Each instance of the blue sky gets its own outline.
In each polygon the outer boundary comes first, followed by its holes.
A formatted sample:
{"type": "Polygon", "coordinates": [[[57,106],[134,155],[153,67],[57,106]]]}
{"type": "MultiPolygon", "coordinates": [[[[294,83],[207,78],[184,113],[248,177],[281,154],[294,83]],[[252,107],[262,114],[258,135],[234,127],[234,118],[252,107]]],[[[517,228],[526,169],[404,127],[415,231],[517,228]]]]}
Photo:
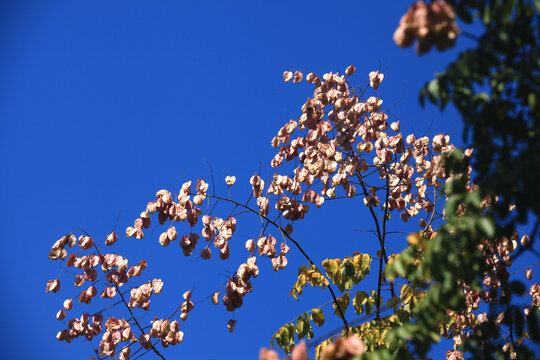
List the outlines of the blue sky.
{"type": "MultiPolygon", "coordinates": [[[[419,88],[456,56],[456,50],[419,57],[410,49],[399,49],[391,39],[400,17],[410,5],[408,1],[296,1],[292,2],[142,1],[89,2],[57,1],[2,2],[0,15],[0,157],[2,168],[0,187],[3,250],[1,254],[4,293],[0,315],[3,326],[0,339],[4,358],[31,359],[50,357],[57,359],[90,358],[92,346],[81,340],[68,344],[57,342],[54,335],[64,326],[54,318],[64,298],[76,295],[69,274],[62,274],[65,286],[58,294],[45,294],[45,283],[57,275],[60,265],[47,259],[48,250],[59,237],[80,226],[99,240],[111,230],[119,216],[117,231],[122,234],[159,189],[177,190],[186,178],[209,177],[208,162],[213,168],[219,193],[227,193],[223,178],[230,173],[238,178],[232,194],[241,201],[249,196],[249,177],[261,167],[266,178],[272,173],[269,163],[274,153],[269,141],[284,123],[297,116],[304,101],[314,91],[309,84],[284,83],[281,78],[285,69],[304,69],[318,73],[341,72],[351,63],[357,67],[356,81],[363,81],[369,72],[382,67],[386,78],[377,93],[400,119],[403,132],[451,132],[454,143],[461,144],[461,121],[452,109],[442,113],[433,108],[420,109],[417,98],[419,88]]],[[[293,249],[288,269],[274,274],[268,262],[260,262],[261,273],[243,307],[234,314],[239,323],[233,335],[225,330],[230,313],[207,302],[198,304],[183,327],[185,341],[163,352],[171,358],[225,359],[254,358],[279,327],[301,313],[327,301],[327,295],[317,290],[307,291],[299,303],[287,296],[303,259],[293,249]]],[[[158,316],[172,312],[184,291],[193,287],[195,301],[203,299],[245,260],[244,240],[258,233],[258,218],[240,218],[229,261],[185,259],[176,243],[164,249],[156,242],[161,230],[153,226],[143,241],[121,238],[114,249],[125,252],[133,263],[144,257],[149,263],[147,276],[164,278],[164,292],[151,304],[158,316]]],[[[295,235],[315,260],[346,256],[355,251],[367,252],[375,249],[375,238],[354,230],[371,228],[367,210],[353,201],[330,204],[308,214],[307,219],[296,227],[295,235]]],[[[68,316],[98,309],[95,305],[76,305],[68,316]]],[[[403,238],[396,237],[388,244],[394,251],[404,246],[403,238]]],[[[340,323],[332,319],[316,336],[331,330],[340,323]]],[[[468,38],[458,38],[458,50],[473,45],[468,38]]],[[[147,314],[142,321],[154,318],[147,314]]]]}

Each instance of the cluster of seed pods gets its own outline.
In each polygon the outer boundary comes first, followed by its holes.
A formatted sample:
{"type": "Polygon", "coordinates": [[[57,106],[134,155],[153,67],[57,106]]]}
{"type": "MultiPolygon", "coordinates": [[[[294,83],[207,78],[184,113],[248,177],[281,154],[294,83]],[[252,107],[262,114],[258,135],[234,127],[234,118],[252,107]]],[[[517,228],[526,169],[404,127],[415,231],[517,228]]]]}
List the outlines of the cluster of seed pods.
{"type": "MultiPolygon", "coordinates": [[[[81,336],[85,337],[87,340],[91,341],[93,337],[99,334],[102,330],[103,316],[100,314],[96,314],[92,316],[88,313],[84,313],[80,318],[73,318],[68,321],[68,329],[61,330],[57,335],[57,339],[61,341],[71,342],[72,340],[81,336]]],[[[71,309],[71,303],[66,306],[66,302],[64,305],[67,310],[71,309]]],[[[65,315],[60,318],[65,318],[65,315]]]]}
{"type": "Polygon", "coordinates": [[[423,1],[418,1],[411,6],[405,15],[401,18],[400,23],[394,34],[394,40],[397,45],[403,47],[410,47],[416,38],[417,41],[416,46],[416,52],[420,55],[428,53],[434,44],[440,52],[441,51],[454,46],[456,39],[460,32],[456,22],[456,16],[452,6],[443,0],[437,0],[428,4],[423,1]]]}
{"type": "MultiPolygon", "coordinates": [[[[100,355],[104,356],[113,357],[117,352],[117,346],[122,342],[133,342],[138,341],[134,334],[128,321],[122,319],[118,319],[111,317],[105,323],[105,328],[106,330],[103,335],[99,345],[99,349],[100,355]]],[[[130,347],[128,345],[120,351],[120,358],[125,359],[129,358],[130,352],[130,347]]]]}
{"type": "MultiPolygon", "coordinates": [[[[277,196],[276,209],[286,213],[285,218],[293,221],[303,218],[309,209],[309,202],[320,208],[326,199],[338,196],[341,188],[347,198],[362,195],[364,204],[369,207],[379,207],[391,211],[398,211],[402,220],[406,221],[424,211],[429,215],[435,211],[434,196],[429,198],[428,189],[439,190],[447,177],[441,162],[441,155],[454,151],[448,135],[438,134],[431,139],[425,136],[418,138],[413,134],[405,136],[400,132],[399,121],[389,122],[387,113],[381,109],[383,101],[376,96],[363,97],[364,92],[350,85],[348,78],[356,71],[352,65],[345,71],[345,75],[328,73],[321,77],[312,73],[306,75],[306,80],[315,85],[315,91],[302,107],[302,116],[286,123],[272,140],[272,146],[280,149],[272,161],[272,166],[277,167],[287,161],[301,164],[294,171],[294,177],[274,176],[268,192],[277,196]],[[314,184],[321,184],[318,191],[314,190],[314,184]],[[294,197],[302,194],[301,201],[294,197]],[[304,192],[302,185],[308,187],[304,192]],[[286,190],[291,194],[283,195],[286,190]]],[[[374,71],[369,74],[370,88],[377,89],[384,78],[382,73],[374,71]]],[[[299,82],[303,77],[285,73],[284,80],[294,78],[299,82]]]]}
{"type": "MultiPolygon", "coordinates": [[[[448,310],[448,315],[452,320],[447,328],[447,333],[452,330],[454,343],[457,348],[462,345],[464,339],[469,337],[477,332],[480,325],[489,320],[486,312],[478,312],[481,302],[492,305],[499,297],[498,291],[506,292],[512,274],[508,270],[513,262],[512,254],[518,249],[519,242],[522,246],[527,246],[530,240],[528,235],[519,236],[516,231],[509,237],[496,238],[489,240],[485,239],[477,246],[483,254],[486,269],[482,291],[474,291],[468,285],[463,284],[467,309],[459,314],[448,310]]],[[[531,302],[522,308],[526,319],[534,308],[540,309],[540,285],[536,282],[530,286],[529,293],[531,297],[531,302]]],[[[459,351],[454,350],[446,352],[446,359],[463,359],[463,354],[459,351]]],[[[514,359],[517,355],[510,341],[503,346],[503,351],[509,353],[510,358],[514,359]]],[[[517,270],[514,274],[524,272],[526,282],[532,280],[532,268],[517,270]]],[[[494,321],[494,325],[501,328],[506,313],[502,311],[494,321]]],[[[486,197],[482,202],[482,206],[485,210],[492,204],[493,199],[486,197]]]]}
{"type": "MultiPolygon", "coordinates": [[[[142,271],[149,265],[143,260],[132,266],[128,266],[128,259],[121,255],[112,253],[101,254],[92,237],[87,235],[76,236],[69,234],[56,241],[49,253],[49,258],[53,260],[65,260],[64,269],[71,268],[75,269],[74,280],[74,288],[81,287],[86,283],[91,283],[79,293],[78,302],[88,304],[99,294],[98,287],[103,283],[100,295],[102,299],[117,299],[122,286],[127,283],[130,279],[141,276],[142,271]],[[80,253],[88,250],[96,249],[93,253],[86,255],[80,253]],[[73,252],[68,253],[69,248],[76,248],[73,252]],[[100,279],[98,269],[104,275],[100,279]]],[[[123,342],[130,344],[138,342],[144,347],[149,347],[145,341],[147,334],[141,331],[139,339],[133,333],[134,324],[122,319],[110,317],[104,322],[104,316],[99,312],[94,314],[84,313],[79,317],[71,318],[67,323],[67,328],[60,331],[57,335],[57,340],[69,342],[78,337],[82,337],[91,342],[94,337],[102,333],[104,325],[105,329],[99,345],[99,355],[111,357],[117,356],[121,359],[129,359],[131,348],[127,345],[119,349],[118,345],[123,342]]],[[[132,288],[128,291],[130,296],[125,302],[127,308],[136,308],[149,309],[151,296],[160,294],[164,283],[159,279],[155,279],[132,288]]],[[[68,311],[72,310],[74,298],[64,300],[62,308],[58,311],[56,316],[59,321],[65,320],[68,311]]],[[[46,291],[55,293],[60,290],[61,284],[59,278],[47,282],[46,291]]],[[[169,341],[171,336],[170,331],[162,340],[162,344],[176,344],[181,341],[183,334],[174,335],[174,340],[169,341]]],[[[104,241],[105,245],[113,245],[119,237],[113,230],[104,241]]]]}

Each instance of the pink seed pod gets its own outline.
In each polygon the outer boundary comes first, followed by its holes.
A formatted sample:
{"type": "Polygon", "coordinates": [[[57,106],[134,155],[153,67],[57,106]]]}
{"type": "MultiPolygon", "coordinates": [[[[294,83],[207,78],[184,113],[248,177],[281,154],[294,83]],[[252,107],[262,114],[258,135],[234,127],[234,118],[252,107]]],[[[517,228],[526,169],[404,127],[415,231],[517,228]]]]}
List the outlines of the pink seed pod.
{"type": "Polygon", "coordinates": [[[125,360],[129,359],[130,355],[131,349],[130,347],[127,347],[123,348],[120,354],[119,359],[121,360],[125,360]]]}
{"type": "Polygon", "coordinates": [[[256,247],[256,245],[253,239],[248,239],[250,240],[247,240],[245,245],[246,249],[250,252],[254,251],[256,247]]]}
{"type": "Polygon", "coordinates": [[[527,279],[530,280],[532,279],[532,269],[528,269],[525,273],[527,279]]]}
{"type": "Polygon", "coordinates": [[[85,280],[93,282],[94,281],[97,279],[97,271],[94,269],[88,269],[90,270],[85,270],[84,275],[85,280]]]}
{"type": "Polygon", "coordinates": [[[369,73],[370,86],[375,90],[377,89],[384,78],[384,74],[380,73],[377,71],[373,71],[369,73]]]}
{"type": "Polygon", "coordinates": [[[200,254],[201,258],[206,260],[211,258],[211,250],[207,247],[206,247],[202,249],[200,254]]]}
{"type": "Polygon", "coordinates": [[[101,298],[106,298],[111,299],[115,296],[117,291],[115,287],[106,287],[102,292],[100,295],[101,298]]]}
{"type": "Polygon", "coordinates": [[[185,300],[189,300],[191,297],[191,290],[186,291],[183,295],[183,297],[185,300]]]}
{"type": "Polygon", "coordinates": [[[70,338],[69,331],[65,329],[57,333],[56,337],[58,341],[62,341],[66,340],[70,338]]]}
{"type": "Polygon", "coordinates": [[[107,245],[112,245],[117,241],[118,237],[115,231],[112,231],[107,237],[105,243],[107,245]]]}
{"type": "Polygon", "coordinates": [[[302,341],[301,343],[295,346],[290,357],[294,360],[308,360],[308,354],[307,347],[305,341],[302,341]]]}
{"type": "Polygon", "coordinates": [[[60,280],[49,280],[47,283],[46,288],[46,292],[50,292],[52,291],[54,293],[58,292],[60,289],[60,280]]]}
{"type": "Polygon", "coordinates": [[[283,79],[285,82],[289,82],[292,78],[293,77],[293,73],[290,71],[285,71],[283,74],[283,79]]]}
{"type": "Polygon", "coordinates": [[[166,233],[170,241],[173,241],[177,239],[177,232],[175,227],[173,226],[169,228],[166,233]]]}
{"type": "Polygon", "coordinates": [[[288,262],[286,257],[283,254],[271,259],[272,266],[274,269],[274,271],[277,271],[285,268],[288,262]]]}
{"type": "Polygon", "coordinates": [[[64,310],[65,309],[62,309],[58,311],[56,315],[56,318],[61,321],[65,319],[66,315],[66,314],[64,310]]]}
{"type": "Polygon", "coordinates": [[[66,299],[63,304],[64,309],[67,310],[71,310],[73,302],[73,300],[71,299],[66,299]]]}
{"type": "Polygon", "coordinates": [[[351,65],[345,70],[345,74],[348,76],[352,76],[355,73],[356,69],[354,66],[355,65],[351,65]]]}
{"type": "Polygon", "coordinates": [[[165,232],[161,234],[159,238],[159,243],[164,247],[168,246],[170,242],[170,241],[169,237],[168,237],[166,232],[165,232]]]}
{"type": "Polygon", "coordinates": [[[236,177],[234,176],[227,176],[225,179],[225,181],[228,186],[232,186],[236,181],[236,177]]]}
{"type": "Polygon", "coordinates": [[[66,261],[66,265],[67,267],[71,267],[74,266],[75,262],[77,258],[76,254],[73,254],[73,253],[69,255],[66,261]]]}
{"type": "Polygon", "coordinates": [[[75,282],[74,283],[76,287],[80,287],[85,281],[85,279],[83,275],[82,274],[78,274],[75,278],[75,282]]]}
{"type": "Polygon", "coordinates": [[[223,260],[229,259],[228,258],[230,254],[230,249],[227,243],[223,248],[220,249],[219,257],[223,260]]]}
{"type": "Polygon", "coordinates": [[[90,249],[93,245],[93,241],[92,237],[88,236],[80,236],[78,241],[78,245],[84,250],[90,249]]]}
{"type": "Polygon", "coordinates": [[[232,320],[232,319],[228,321],[227,324],[228,331],[232,333],[234,331],[237,321],[238,320],[232,320]]]}
{"type": "Polygon", "coordinates": [[[353,334],[347,338],[343,341],[343,345],[346,350],[348,354],[355,356],[358,355],[362,355],[366,350],[365,344],[361,339],[359,335],[353,334]]]}
{"type": "Polygon", "coordinates": [[[216,292],[211,295],[211,302],[215,305],[217,305],[219,303],[219,299],[220,293],[218,292],[216,292]]]}
{"type": "Polygon", "coordinates": [[[145,349],[150,349],[152,346],[152,342],[149,335],[147,334],[141,334],[138,341],[139,341],[140,345],[145,349]]]}
{"type": "Polygon", "coordinates": [[[163,283],[161,279],[155,279],[153,280],[152,281],[152,287],[155,294],[159,295],[161,292],[163,285],[163,283]]]}
{"type": "Polygon", "coordinates": [[[287,224],[284,229],[285,233],[289,235],[292,234],[293,230],[293,226],[291,224],[287,224]]]}

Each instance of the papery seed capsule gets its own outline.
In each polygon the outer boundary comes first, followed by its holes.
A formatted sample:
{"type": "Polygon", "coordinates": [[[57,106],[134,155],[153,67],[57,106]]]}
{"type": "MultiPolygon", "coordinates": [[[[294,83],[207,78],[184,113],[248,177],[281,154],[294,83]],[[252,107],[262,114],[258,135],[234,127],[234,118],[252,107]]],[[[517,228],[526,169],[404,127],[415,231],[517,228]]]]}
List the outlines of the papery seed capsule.
{"type": "Polygon", "coordinates": [[[168,237],[166,232],[165,232],[161,234],[159,238],[159,243],[163,246],[165,247],[169,245],[170,241],[169,237],[168,237]]]}
{"type": "Polygon", "coordinates": [[[250,252],[254,251],[256,247],[256,245],[253,239],[248,239],[250,240],[247,240],[245,245],[246,249],[250,252]]]}
{"type": "Polygon", "coordinates": [[[293,73],[290,71],[285,71],[283,74],[283,79],[285,82],[289,82],[292,78],[293,77],[293,73]]]}
{"type": "Polygon", "coordinates": [[[117,241],[118,237],[115,231],[112,231],[107,237],[105,243],[107,245],[111,245],[115,243],[117,241]]]}
{"type": "Polygon", "coordinates": [[[61,310],[57,312],[56,317],[60,321],[65,319],[66,315],[65,311],[63,310],[65,309],[61,309],[61,310]]]}
{"type": "Polygon", "coordinates": [[[225,181],[228,186],[232,186],[235,182],[236,181],[236,177],[234,176],[227,176],[225,179],[225,181]]]}
{"type": "Polygon", "coordinates": [[[206,247],[202,249],[200,254],[201,258],[206,260],[211,258],[211,250],[207,247],[206,247]]]}
{"type": "Polygon", "coordinates": [[[233,332],[237,322],[237,320],[231,320],[233,319],[229,320],[227,324],[228,330],[228,331],[232,333],[233,332]]]}
{"type": "Polygon", "coordinates": [[[46,288],[46,292],[50,292],[52,291],[54,293],[58,292],[60,289],[60,281],[58,280],[49,280],[47,283],[46,288]]]}
{"type": "Polygon", "coordinates": [[[291,224],[287,224],[285,227],[285,233],[289,235],[292,234],[293,230],[293,226],[291,224]]]}
{"type": "Polygon", "coordinates": [[[66,299],[63,304],[64,309],[67,310],[71,310],[73,302],[73,300],[71,299],[66,299]]]}

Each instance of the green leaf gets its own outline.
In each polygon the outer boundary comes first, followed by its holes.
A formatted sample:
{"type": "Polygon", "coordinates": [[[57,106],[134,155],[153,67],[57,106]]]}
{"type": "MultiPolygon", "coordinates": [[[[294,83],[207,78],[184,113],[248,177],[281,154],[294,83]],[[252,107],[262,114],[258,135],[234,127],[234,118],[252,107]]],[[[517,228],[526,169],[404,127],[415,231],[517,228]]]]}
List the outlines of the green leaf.
{"type": "Polygon", "coordinates": [[[288,329],[286,327],[282,327],[277,333],[275,338],[278,346],[283,347],[289,344],[290,338],[288,329]]]}
{"type": "Polygon", "coordinates": [[[302,315],[297,318],[297,322],[295,328],[297,334],[299,334],[299,335],[300,340],[303,336],[301,335],[304,333],[305,329],[305,321],[302,315]]]}
{"type": "Polygon", "coordinates": [[[365,311],[364,310],[363,304],[365,304],[368,298],[368,294],[362,291],[358,291],[360,292],[357,292],[353,300],[353,306],[355,310],[356,314],[361,314],[365,311]]]}
{"type": "Polygon", "coordinates": [[[487,216],[481,216],[477,221],[477,225],[478,229],[484,233],[488,238],[492,238],[495,234],[495,229],[496,231],[495,224],[493,220],[493,219],[487,216]]]}
{"type": "Polygon", "coordinates": [[[396,273],[401,276],[405,276],[406,274],[406,270],[405,266],[401,260],[401,258],[399,258],[395,260],[392,265],[393,271],[394,269],[396,273]]]}
{"type": "Polygon", "coordinates": [[[339,267],[340,267],[337,261],[333,259],[327,259],[322,262],[322,264],[324,268],[330,277],[332,277],[339,272],[339,267]]]}
{"type": "Polygon", "coordinates": [[[325,322],[325,315],[323,311],[323,310],[316,308],[311,311],[313,322],[318,326],[322,326],[325,322]]]}
{"type": "MultiPolygon", "coordinates": [[[[347,292],[344,294],[339,298],[337,298],[337,302],[339,306],[343,313],[345,313],[350,302],[349,293],[347,292]]],[[[334,314],[339,316],[339,311],[335,303],[333,304],[334,310],[335,308],[334,314]]]]}
{"type": "Polygon", "coordinates": [[[428,83],[426,89],[427,87],[428,94],[429,94],[434,97],[438,97],[439,93],[439,84],[438,79],[433,79],[428,83]]]}
{"type": "Polygon", "coordinates": [[[491,13],[490,15],[491,10],[491,6],[487,6],[483,8],[482,20],[485,25],[489,25],[491,21],[491,13]]]}
{"type": "Polygon", "coordinates": [[[373,308],[373,302],[369,300],[367,302],[366,300],[365,306],[365,310],[368,315],[372,312],[373,308]]]}
{"type": "Polygon", "coordinates": [[[344,274],[345,275],[348,277],[353,277],[355,274],[355,269],[353,264],[349,263],[345,263],[343,266],[344,274]]]}
{"type": "Polygon", "coordinates": [[[478,208],[481,206],[482,199],[479,191],[474,191],[467,194],[466,199],[467,203],[472,205],[478,208]]]}
{"type": "Polygon", "coordinates": [[[399,297],[395,295],[392,298],[387,301],[387,306],[389,307],[396,308],[399,304],[399,297]]]}
{"type": "Polygon", "coordinates": [[[534,108],[536,103],[536,93],[532,92],[528,94],[528,99],[527,99],[529,107],[534,108]]]}

